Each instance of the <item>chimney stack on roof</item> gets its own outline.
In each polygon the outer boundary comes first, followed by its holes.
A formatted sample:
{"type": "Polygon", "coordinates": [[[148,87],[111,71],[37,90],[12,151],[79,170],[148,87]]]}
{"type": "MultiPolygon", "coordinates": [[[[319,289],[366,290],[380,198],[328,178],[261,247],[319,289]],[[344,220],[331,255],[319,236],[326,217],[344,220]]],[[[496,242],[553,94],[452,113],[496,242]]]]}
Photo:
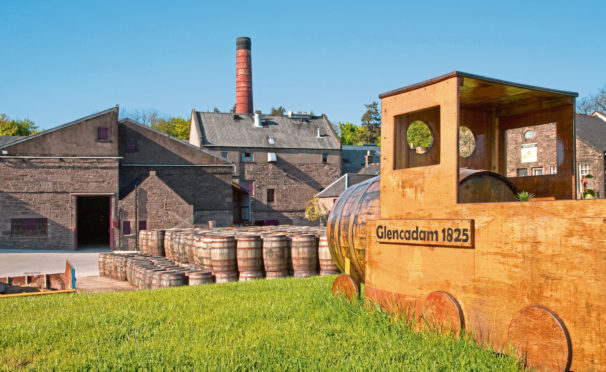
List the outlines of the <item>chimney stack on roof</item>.
{"type": "Polygon", "coordinates": [[[237,47],[236,68],[236,108],[234,112],[244,114],[253,114],[252,87],[251,47],[251,40],[247,37],[239,37],[236,43],[237,47]]]}

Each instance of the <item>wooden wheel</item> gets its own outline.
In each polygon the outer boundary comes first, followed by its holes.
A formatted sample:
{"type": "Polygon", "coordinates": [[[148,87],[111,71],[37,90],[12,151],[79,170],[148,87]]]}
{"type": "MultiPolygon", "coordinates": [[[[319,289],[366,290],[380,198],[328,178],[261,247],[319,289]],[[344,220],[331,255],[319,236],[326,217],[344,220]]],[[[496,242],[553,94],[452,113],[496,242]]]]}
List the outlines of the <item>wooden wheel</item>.
{"type": "Polygon", "coordinates": [[[333,283],[332,288],[332,292],[333,296],[343,296],[347,298],[352,302],[359,296],[360,291],[358,283],[352,279],[353,278],[346,274],[340,274],[333,283]]]}
{"type": "Polygon", "coordinates": [[[431,329],[437,329],[443,332],[451,332],[458,335],[465,327],[464,318],[461,308],[455,298],[446,292],[441,291],[437,291],[429,294],[424,301],[422,317],[424,325],[431,329]]]}
{"type": "Polygon", "coordinates": [[[565,326],[556,314],[541,306],[528,306],[518,312],[509,325],[508,336],[509,342],[517,348],[518,357],[522,359],[526,365],[541,371],[569,371],[572,355],[572,348],[569,334],[565,326]]]}

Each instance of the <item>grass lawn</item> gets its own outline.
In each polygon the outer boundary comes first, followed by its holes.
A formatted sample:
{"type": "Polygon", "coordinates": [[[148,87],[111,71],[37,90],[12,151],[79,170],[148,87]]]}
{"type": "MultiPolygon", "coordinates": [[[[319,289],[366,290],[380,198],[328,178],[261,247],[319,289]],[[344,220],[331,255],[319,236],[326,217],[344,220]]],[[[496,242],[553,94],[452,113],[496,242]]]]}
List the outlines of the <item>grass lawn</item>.
{"type": "Polygon", "coordinates": [[[209,370],[354,370],[473,371],[518,370],[519,366],[515,359],[483,350],[467,337],[460,339],[428,333],[420,334],[411,331],[404,322],[391,322],[389,316],[367,310],[361,303],[355,305],[329,296],[333,277],[315,277],[308,279],[261,280],[253,282],[116,293],[55,295],[0,300],[0,370],[32,369],[41,370],[209,370]]]}

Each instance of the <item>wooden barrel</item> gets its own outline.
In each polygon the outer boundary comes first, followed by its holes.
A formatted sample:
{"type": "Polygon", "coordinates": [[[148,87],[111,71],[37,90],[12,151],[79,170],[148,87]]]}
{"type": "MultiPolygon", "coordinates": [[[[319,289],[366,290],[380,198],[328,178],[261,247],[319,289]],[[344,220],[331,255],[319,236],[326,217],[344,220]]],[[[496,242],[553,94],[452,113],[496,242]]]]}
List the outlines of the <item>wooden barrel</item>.
{"type": "Polygon", "coordinates": [[[175,230],[170,229],[165,231],[164,236],[164,244],[165,256],[169,259],[173,260],[173,256],[172,241],[174,238],[175,234],[175,230]]]}
{"type": "Polygon", "coordinates": [[[205,235],[202,240],[202,267],[204,271],[209,271],[213,272],[211,252],[211,248],[212,236],[209,235],[205,235]]]}
{"type": "Polygon", "coordinates": [[[186,261],[185,259],[184,263],[194,264],[194,243],[195,233],[191,232],[189,232],[185,234],[184,250],[185,248],[186,261]]]}
{"type": "Polygon", "coordinates": [[[188,273],[189,285],[190,286],[200,285],[213,283],[213,277],[211,272],[209,271],[192,271],[188,273]]]}
{"type": "Polygon", "coordinates": [[[170,272],[166,272],[162,273],[161,278],[161,286],[164,287],[173,287],[180,286],[184,285],[185,279],[185,274],[182,272],[168,271],[170,272]]]}
{"type": "Polygon", "coordinates": [[[289,252],[288,239],[285,235],[279,234],[272,234],[268,235],[265,235],[263,241],[263,260],[267,279],[283,278],[288,276],[289,272],[288,268],[289,264],[289,252]]]}
{"type": "Polygon", "coordinates": [[[294,270],[294,278],[306,278],[317,274],[318,270],[317,264],[318,256],[318,250],[316,236],[311,234],[304,234],[302,235],[294,235],[292,238],[291,250],[293,270],[294,270]]]}
{"type": "Polygon", "coordinates": [[[462,168],[459,171],[459,203],[482,202],[508,202],[515,201],[519,190],[506,178],[497,173],[484,170],[477,170],[462,168]]]}
{"type": "Polygon", "coordinates": [[[337,274],[339,273],[339,269],[334,262],[331,256],[326,235],[321,235],[319,239],[319,245],[318,250],[320,270],[320,275],[325,276],[337,274]]]}
{"type": "Polygon", "coordinates": [[[213,270],[217,283],[223,283],[231,281],[235,281],[238,279],[237,264],[237,258],[236,241],[233,236],[214,236],[211,241],[211,257],[213,270]]]}
{"type": "Polygon", "coordinates": [[[237,237],[237,263],[239,274],[239,281],[246,281],[260,279],[264,277],[263,268],[263,242],[259,235],[241,235],[237,237]]]}
{"type": "Polygon", "coordinates": [[[148,241],[148,237],[147,230],[140,230],[139,229],[137,243],[138,241],[138,250],[142,252],[143,253],[149,254],[148,241]]]}
{"type": "Polygon", "coordinates": [[[106,265],[107,259],[110,254],[108,253],[100,253],[99,256],[98,262],[99,272],[99,276],[106,276],[106,265]]]}
{"type": "MultiPolygon", "coordinates": [[[[380,219],[380,180],[378,176],[349,187],[334,204],[327,223],[327,236],[330,252],[338,268],[344,272],[346,258],[350,260],[350,275],[356,282],[363,282],[365,277],[366,225],[367,221],[380,219]]],[[[518,192],[515,186],[504,177],[494,172],[461,168],[459,172],[459,186],[458,195],[460,203],[475,202],[488,202],[513,201],[518,192]]]]}
{"type": "Polygon", "coordinates": [[[151,285],[151,289],[155,289],[163,287],[162,286],[161,282],[162,274],[167,271],[163,270],[158,270],[153,272],[152,276],[151,285]]]}
{"type": "Polygon", "coordinates": [[[153,256],[164,256],[164,238],[165,232],[162,230],[152,230],[148,232],[148,240],[147,242],[149,250],[149,254],[153,256]]]}
{"type": "Polygon", "coordinates": [[[195,266],[199,269],[203,269],[203,263],[204,257],[203,253],[204,247],[204,235],[199,233],[195,233],[193,237],[193,262],[195,266]]]}
{"type": "Polygon", "coordinates": [[[366,232],[366,221],[380,219],[380,207],[379,200],[380,186],[379,177],[375,177],[352,186],[345,191],[334,204],[327,223],[327,239],[332,256],[339,269],[344,272],[346,258],[350,260],[350,274],[355,281],[364,281],[365,268],[366,232]]]}

